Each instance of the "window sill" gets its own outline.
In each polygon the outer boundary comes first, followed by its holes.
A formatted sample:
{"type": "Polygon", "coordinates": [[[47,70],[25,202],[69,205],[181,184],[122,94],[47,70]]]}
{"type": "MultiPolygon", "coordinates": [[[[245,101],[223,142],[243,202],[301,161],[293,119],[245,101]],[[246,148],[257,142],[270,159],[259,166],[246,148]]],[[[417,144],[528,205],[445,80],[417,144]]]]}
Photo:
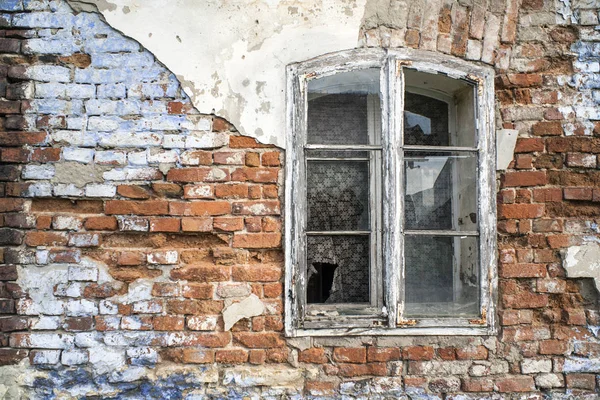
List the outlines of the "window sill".
{"type": "Polygon", "coordinates": [[[339,328],[317,329],[295,329],[290,332],[286,332],[286,337],[319,337],[360,336],[458,336],[492,336],[497,334],[497,328],[485,326],[461,327],[430,327],[406,326],[408,327],[388,328],[339,328]]]}

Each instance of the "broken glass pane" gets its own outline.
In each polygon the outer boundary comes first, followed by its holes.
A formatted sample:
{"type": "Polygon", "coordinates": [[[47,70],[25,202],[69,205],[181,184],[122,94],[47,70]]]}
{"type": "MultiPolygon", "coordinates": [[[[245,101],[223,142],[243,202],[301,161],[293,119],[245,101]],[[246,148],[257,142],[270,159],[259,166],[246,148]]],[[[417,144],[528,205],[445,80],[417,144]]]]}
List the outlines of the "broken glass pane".
{"type": "Polygon", "coordinates": [[[445,230],[476,231],[478,226],[477,221],[477,157],[474,153],[462,152],[431,152],[405,151],[404,167],[405,211],[405,230],[445,230]]]}
{"type": "Polygon", "coordinates": [[[307,236],[307,303],[369,303],[370,264],[369,247],[369,236],[307,236]]]}
{"type": "Polygon", "coordinates": [[[308,210],[307,231],[344,231],[369,230],[369,161],[307,161],[307,202],[308,210]]]}
{"type": "Polygon", "coordinates": [[[479,267],[478,238],[462,236],[441,236],[407,235],[405,239],[405,316],[410,318],[443,316],[470,317],[479,315],[479,267]]]}
{"type": "Polygon", "coordinates": [[[463,80],[451,78],[443,74],[429,74],[405,68],[404,73],[405,80],[404,117],[404,144],[409,145],[476,147],[475,102],[475,86],[463,80]]]}
{"type": "Polygon", "coordinates": [[[372,133],[376,131],[380,133],[381,117],[379,69],[366,69],[346,72],[311,80],[308,82],[307,144],[373,144],[369,137],[376,137],[372,133]]]}

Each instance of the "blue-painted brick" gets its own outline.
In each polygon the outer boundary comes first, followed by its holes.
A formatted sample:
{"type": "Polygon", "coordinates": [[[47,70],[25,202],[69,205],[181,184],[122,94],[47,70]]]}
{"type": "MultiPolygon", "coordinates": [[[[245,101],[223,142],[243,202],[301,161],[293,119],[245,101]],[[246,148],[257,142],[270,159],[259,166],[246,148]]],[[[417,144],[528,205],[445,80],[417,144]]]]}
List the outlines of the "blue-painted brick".
{"type": "Polygon", "coordinates": [[[98,85],[97,90],[97,98],[124,98],[126,95],[126,86],[121,83],[116,84],[104,84],[98,85]]]}
{"type": "Polygon", "coordinates": [[[14,14],[12,22],[14,27],[53,28],[70,29],[73,25],[73,14],[58,14],[50,12],[34,12],[30,13],[14,14]]]}
{"type": "Polygon", "coordinates": [[[0,2],[0,11],[19,11],[23,9],[22,3],[21,0],[3,0],[1,1],[0,2]]]}
{"type": "Polygon", "coordinates": [[[130,52],[138,52],[140,48],[139,44],[135,41],[123,38],[107,38],[105,39],[91,39],[86,41],[84,45],[84,49],[86,52],[95,53],[107,52],[107,53],[130,52]]]}
{"type": "Polygon", "coordinates": [[[154,62],[154,58],[149,52],[140,52],[136,53],[125,53],[121,54],[105,53],[100,53],[94,56],[92,62],[92,66],[97,67],[109,68],[122,67],[128,67],[132,68],[139,67],[150,67],[154,62]]]}

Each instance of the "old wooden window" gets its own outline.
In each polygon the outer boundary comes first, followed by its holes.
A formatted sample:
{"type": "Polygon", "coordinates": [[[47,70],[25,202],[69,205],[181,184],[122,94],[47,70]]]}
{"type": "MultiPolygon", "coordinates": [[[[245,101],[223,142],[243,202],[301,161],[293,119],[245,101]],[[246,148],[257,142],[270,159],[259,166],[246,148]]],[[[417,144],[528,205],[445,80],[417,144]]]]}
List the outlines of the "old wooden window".
{"type": "Polygon", "coordinates": [[[445,56],[410,50],[386,51],[379,49],[362,49],[333,54],[290,66],[288,70],[288,139],[286,175],[286,331],[288,335],[403,334],[489,334],[495,331],[494,299],[495,293],[495,228],[492,70],[445,56]]]}

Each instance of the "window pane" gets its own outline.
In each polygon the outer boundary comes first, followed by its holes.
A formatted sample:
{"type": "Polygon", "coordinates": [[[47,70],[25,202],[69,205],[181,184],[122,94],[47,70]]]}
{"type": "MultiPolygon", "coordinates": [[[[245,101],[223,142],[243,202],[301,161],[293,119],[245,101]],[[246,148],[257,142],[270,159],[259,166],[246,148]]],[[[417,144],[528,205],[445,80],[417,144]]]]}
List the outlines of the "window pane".
{"type": "Polygon", "coordinates": [[[479,302],[479,266],[478,237],[442,236],[409,236],[405,237],[405,317],[452,316],[460,317],[478,316],[480,311],[479,302]]]}
{"type": "Polygon", "coordinates": [[[369,249],[369,236],[330,236],[307,236],[307,303],[369,303],[370,262],[369,249]]]}
{"type": "Polygon", "coordinates": [[[478,230],[477,215],[477,157],[474,153],[462,152],[431,152],[405,151],[404,167],[405,193],[405,229],[412,230],[447,230],[474,231],[478,230]]]}
{"type": "Polygon", "coordinates": [[[374,144],[376,132],[380,132],[381,118],[379,69],[366,69],[341,73],[316,79],[310,80],[308,84],[307,141],[310,144],[374,144]]]}
{"type": "Polygon", "coordinates": [[[409,145],[446,146],[476,147],[475,103],[475,86],[465,81],[451,78],[442,74],[431,74],[405,69],[404,73],[405,81],[404,132],[404,144],[409,145]]]}
{"type": "Polygon", "coordinates": [[[308,210],[307,231],[344,231],[369,230],[369,163],[365,161],[307,161],[307,202],[308,210]]]}

